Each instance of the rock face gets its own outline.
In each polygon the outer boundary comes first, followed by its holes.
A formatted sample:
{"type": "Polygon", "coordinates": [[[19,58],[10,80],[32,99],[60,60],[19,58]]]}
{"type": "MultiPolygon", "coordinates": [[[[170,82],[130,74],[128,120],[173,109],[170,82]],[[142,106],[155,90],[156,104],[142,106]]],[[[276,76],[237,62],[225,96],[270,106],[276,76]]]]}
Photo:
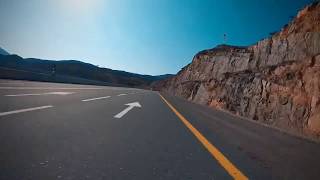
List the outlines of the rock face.
{"type": "Polygon", "coordinates": [[[293,131],[299,133],[305,133],[320,134],[320,3],[315,3],[304,8],[290,24],[283,27],[281,31],[269,38],[265,39],[250,47],[241,47],[222,45],[212,49],[199,52],[193,59],[192,63],[183,68],[177,75],[165,80],[159,81],[153,85],[155,89],[173,94],[187,99],[194,102],[229,111],[229,112],[271,125],[293,131]]]}

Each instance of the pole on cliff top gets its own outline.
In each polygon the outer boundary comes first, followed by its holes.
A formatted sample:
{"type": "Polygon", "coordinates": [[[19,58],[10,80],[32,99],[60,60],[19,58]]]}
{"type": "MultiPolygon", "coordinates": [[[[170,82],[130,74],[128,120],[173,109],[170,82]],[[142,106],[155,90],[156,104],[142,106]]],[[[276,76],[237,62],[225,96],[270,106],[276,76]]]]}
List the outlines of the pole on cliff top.
{"type": "Polygon", "coordinates": [[[227,38],[227,36],[225,32],[223,36],[224,36],[223,44],[226,44],[227,38]]]}

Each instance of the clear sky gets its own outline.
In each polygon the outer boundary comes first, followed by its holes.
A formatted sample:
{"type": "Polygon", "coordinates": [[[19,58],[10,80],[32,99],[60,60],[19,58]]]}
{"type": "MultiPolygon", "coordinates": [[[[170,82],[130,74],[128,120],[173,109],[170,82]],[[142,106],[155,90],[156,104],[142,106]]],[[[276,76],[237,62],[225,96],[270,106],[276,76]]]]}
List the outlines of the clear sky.
{"type": "Polygon", "coordinates": [[[223,42],[223,34],[227,33],[227,43],[234,45],[250,45],[263,38],[268,36],[270,32],[277,31],[290,20],[290,16],[295,16],[298,11],[312,0],[184,0],[0,0],[0,46],[10,52],[27,58],[32,57],[46,59],[74,59],[109,68],[144,74],[155,75],[169,73],[175,73],[191,61],[194,54],[201,50],[211,48],[223,42]]]}

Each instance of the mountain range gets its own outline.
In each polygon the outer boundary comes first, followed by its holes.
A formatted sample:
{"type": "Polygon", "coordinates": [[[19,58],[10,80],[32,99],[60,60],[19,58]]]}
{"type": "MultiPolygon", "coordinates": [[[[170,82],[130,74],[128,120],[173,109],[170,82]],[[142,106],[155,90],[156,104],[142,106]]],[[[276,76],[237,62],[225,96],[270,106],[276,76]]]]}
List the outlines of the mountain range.
{"type": "Polygon", "coordinates": [[[33,58],[23,58],[17,55],[11,55],[3,49],[0,49],[0,78],[27,80],[41,81],[56,82],[75,83],[84,84],[107,85],[117,86],[134,87],[147,88],[152,82],[166,78],[170,77],[170,74],[156,76],[136,74],[123,71],[109,69],[107,68],[103,68],[87,63],[75,60],[62,60],[58,61],[52,60],[45,60],[33,58]]]}
{"type": "Polygon", "coordinates": [[[8,52],[0,47],[0,55],[10,55],[8,52]]]}

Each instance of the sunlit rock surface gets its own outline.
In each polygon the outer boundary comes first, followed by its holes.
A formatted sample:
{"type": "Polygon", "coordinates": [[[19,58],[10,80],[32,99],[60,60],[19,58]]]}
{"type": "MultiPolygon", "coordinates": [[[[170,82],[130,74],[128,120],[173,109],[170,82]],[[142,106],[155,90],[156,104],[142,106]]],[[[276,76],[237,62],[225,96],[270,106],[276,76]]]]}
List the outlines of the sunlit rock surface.
{"type": "Polygon", "coordinates": [[[320,3],[314,3],[301,10],[295,19],[287,25],[283,27],[281,31],[269,38],[265,39],[250,47],[239,47],[224,45],[220,45],[215,48],[203,51],[196,54],[191,63],[185,67],[175,76],[171,78],[157,82],[153,86],[155,89],[170,93],[187,99],[194,102],[229,111],[235,114],[246,117],[261,122],[298,133],[320,135],[320,3]]]}

